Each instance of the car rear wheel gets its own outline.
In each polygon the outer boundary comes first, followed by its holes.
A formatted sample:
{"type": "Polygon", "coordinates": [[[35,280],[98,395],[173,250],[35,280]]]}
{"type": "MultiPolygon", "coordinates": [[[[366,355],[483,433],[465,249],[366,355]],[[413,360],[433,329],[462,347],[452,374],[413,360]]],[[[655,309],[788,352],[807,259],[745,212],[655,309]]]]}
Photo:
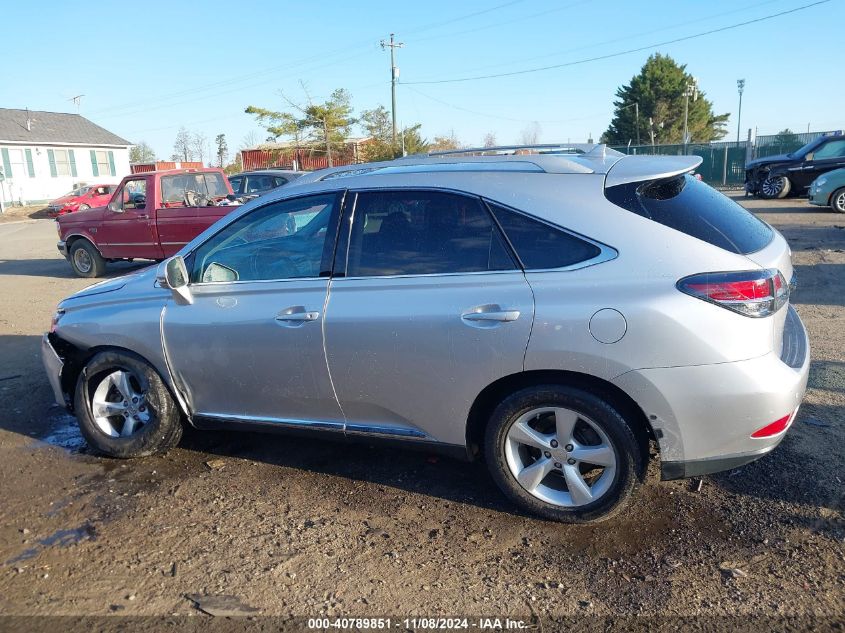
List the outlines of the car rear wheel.
{"type": "Polygon", "coordinates": [[[507,496],[523,509],[551,520],[574,523],[590,522],[607,519],[622,509],[636,488],[644,459],[640,446],[629,423],[610,403],[584,390],[558,385],[542,385],[521,390],[508,397],[495,409],[485,436],[485,455],[492,477],[507,496]]]}
{"type": "Polygon", "coordinates": [[[75,410],[81,431],[89,446],[99,453],[118,458],[133,458],[164,452],[176,445],[183,434],[180,413],[168,389],[154,368],[139,357],[127,352],[107,351],[98,354],[87,363],[78,379],[75,396],[75,410]]]}
{"type": "Polygon", "coordinates": [[[760,187],[761,197],[768,199],[781,199],[786,197],[789,193],[791,189],[791,181],[785,176],[775,176],[764,179],[760,187]]]}
{"type": "Polygon", "coordinates": [[[830,204],[831,208],[835,211],[841,213],[845,213],[845,187],[844,187],[837,190],[832,194],[830,204]]]}
{"type": "Polygon", "coordinates": [[[70,251],[70,262],[74,271],[78,276],[88,278],[95,278],[101,276],[105,271],[106,265],[105,261],[95,247],[91,243],[84,239],[79,239],[72,244],[70,251]]]}

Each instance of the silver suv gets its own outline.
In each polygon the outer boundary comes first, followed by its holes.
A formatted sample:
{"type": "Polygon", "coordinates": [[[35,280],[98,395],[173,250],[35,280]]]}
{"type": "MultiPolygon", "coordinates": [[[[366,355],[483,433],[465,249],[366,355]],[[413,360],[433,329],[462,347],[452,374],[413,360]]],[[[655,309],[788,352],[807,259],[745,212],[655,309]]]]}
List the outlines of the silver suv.
{"type": "Polygon", "coordinates": [[[789,302],[792,262],[788,244],[776,230],[690,175],[700,158],[624,156],[598,145],[564,153],[553,148],[424,156],[315,172],[228,215],[159,266],[97,284],[62,301],[42,345],[43,358],[58,402],[75,413],[89,446],[112,457],[135,457],[167,450],[178,443],[184,423],[203,429],[308,430],[339,438],[384,439],[486,461],[495,482],[521,508],[558,521],[593,521],[618,513],[644,475],[650,441],[657,441],[663,479],[695,476],[740,466],[767,453],[782,440],[800,405],[808,377],[809,347],[804,327],[789,302]]]}

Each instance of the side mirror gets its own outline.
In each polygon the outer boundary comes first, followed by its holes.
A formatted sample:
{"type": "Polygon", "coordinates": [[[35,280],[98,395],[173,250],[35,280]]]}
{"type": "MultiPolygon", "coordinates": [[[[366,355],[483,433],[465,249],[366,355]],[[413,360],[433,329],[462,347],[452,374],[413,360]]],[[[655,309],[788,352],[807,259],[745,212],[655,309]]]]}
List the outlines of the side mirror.
{"type": "Polygon", "coordinates": [[[193,297],[188,284],[189,277],[184,260],[181,256],[175,256],[162,262],[158,267],[156,276],[159,283],[164,287],[169,288],[177,299],[181,299],[186,303],[193,304],[193,297]]]}
{"type": "Polygon", "coordinates": [[[227,194],[226,199],[230,201],[234,202],[237,198],[235,194],[227,194]]]}

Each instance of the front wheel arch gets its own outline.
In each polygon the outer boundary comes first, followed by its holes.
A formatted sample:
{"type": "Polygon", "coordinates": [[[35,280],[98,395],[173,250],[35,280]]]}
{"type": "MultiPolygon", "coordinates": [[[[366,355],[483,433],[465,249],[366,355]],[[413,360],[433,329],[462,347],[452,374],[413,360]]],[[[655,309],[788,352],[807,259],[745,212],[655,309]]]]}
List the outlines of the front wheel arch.
{"type": "Polygon", "coordinates": [[[485,432],[491,416],[496,407],[508,396],[524,388],[546,384],[553,384],[578,388],[596,395],[614,406],[626,419],[630,420],[644,457],[648,456],[648,447],[651,440],[657,439],[646,415],[637,403],[624,391],[617,386],[603,379],[591,375],[563,370],[529,370],[500,378],[489,385],[477,396],[469,411],[466,428],[466,443],[469,460],[482,459],[485,432]]]}

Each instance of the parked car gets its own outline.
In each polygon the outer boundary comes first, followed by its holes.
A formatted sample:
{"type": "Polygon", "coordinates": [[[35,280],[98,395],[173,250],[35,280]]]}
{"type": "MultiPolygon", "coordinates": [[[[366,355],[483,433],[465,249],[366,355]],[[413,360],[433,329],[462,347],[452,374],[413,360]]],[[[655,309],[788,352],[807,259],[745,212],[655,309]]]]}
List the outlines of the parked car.
{"type": "Polygon", "coordinates": [[[821,175],[835,169],[845,167],[845,137],[841,133],[819,137],[792,153],[761,158],[746,163],[746,178],[745,182],[746,192],[766,199],[783,198],[790,194],[801,195],[805,193],[812,182],[821,175]]]}
{"type": "Polygon", "coordinates": [[[274,169],[265,169],[263,170],[247,171],[228,177],[233,191],[236,196],[245,200],[249,200],[288,183],[307,172],[290,170],[274,169]]]}
{"type": "Polygon", "coordinates": [[[98,185],[82,186],[50,202],[47,207],[49,215],[60,215],[77,211],[81,211],[106,205],[115,191],[116,185],[112,184],[96,184],[98,185]]]}
{"type": "Polygon", "coordinates": [[[322,170],[251,202],[222,219],[157,267],[98,284],[62,300],[41,349],[57,402],[73,411],[91,448],[114,457],[133,457],[167,450],[178,442],[184,423],[198,428],[309,432],[328,438],[401,441],[407,446],[485,460],[496,483],[519,507],[555,521],[589,521],[608,517],[623,508],[646,471],[650,439],[658,442],[663,479],[697,476],[744,465],[777,447],[794,419],[805,390],[810,360],[807,334],[788,297],[793,270],[788,242],[773,228],[690,174],[700,157],[627,156],[600,148],[577,156],[546,155],[411,157],[395,161],[322,170]]]}
{"type": "Polygon", "coordinates": [[[845,213],[845,168],[828,172],[815,180],[810,186],[808,198],[809,203],[820,206],[829,206],[835,211],[841,213],[845,213]]]}
{"type": "Polygon", "coordinates": [[[108,261],[142,259],[160,260],[173,254],[197,235],[232,209],[234,196],[221,169],[205,169],[175,170],[141,173],[128,176],[119,184],[105,206],[77,212],[70,215],[61,215],[57,218],[59,238],[58,249],[69,261],[75,273],[82,277],[98,277],[104,273],[108,261]]]}

